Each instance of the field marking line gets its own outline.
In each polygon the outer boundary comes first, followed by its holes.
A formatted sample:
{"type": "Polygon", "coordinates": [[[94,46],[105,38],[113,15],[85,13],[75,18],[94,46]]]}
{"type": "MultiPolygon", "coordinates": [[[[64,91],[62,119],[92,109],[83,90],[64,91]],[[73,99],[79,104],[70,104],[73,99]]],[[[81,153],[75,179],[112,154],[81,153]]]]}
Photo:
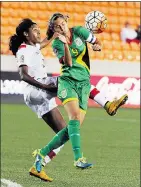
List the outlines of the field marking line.
{"type": "Polygon", "coordinates": [[[15,182],[13,182],[10,180],[5,179],[1,179],[2,187],[23,187],[21,185],[15,182]]]}

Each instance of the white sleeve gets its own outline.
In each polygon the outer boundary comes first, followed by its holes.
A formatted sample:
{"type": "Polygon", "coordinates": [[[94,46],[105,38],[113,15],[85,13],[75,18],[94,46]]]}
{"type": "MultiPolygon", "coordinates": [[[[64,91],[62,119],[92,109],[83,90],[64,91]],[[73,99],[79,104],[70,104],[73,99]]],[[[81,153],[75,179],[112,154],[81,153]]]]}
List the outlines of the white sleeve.
{"type": "Polygon", "coordinates": [[[39,43],[38,42],[36,45],[36,46],[39,50],[41,45],[39,43]]]}
{"type": "Polygon", "coordinates": [[[94,44],[95,40],[96,42],[96,38],[93,34],[92,36],[92,33],[90,33],[88,38],[87,38],[86,42],[93,44],[94,44]]]}
{"type": "Polygon", "coordinates": [[[18,67],[22,65],[26,65],[29,66],[30,62],[30,53],[25,49],[21,49],[17,52],[16,56],[18,67]]]}

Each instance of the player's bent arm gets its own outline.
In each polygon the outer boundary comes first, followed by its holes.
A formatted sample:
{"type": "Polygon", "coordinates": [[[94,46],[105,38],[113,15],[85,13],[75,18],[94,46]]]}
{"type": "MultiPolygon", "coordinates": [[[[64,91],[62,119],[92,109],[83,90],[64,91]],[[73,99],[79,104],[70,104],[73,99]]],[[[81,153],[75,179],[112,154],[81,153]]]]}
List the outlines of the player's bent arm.
{"type": "Polygon", "coordinates": [[[69,48],[68,44],[66,40],[65,36],[61,35],[57,38],[60,38],[58,39],[64,43],[64,62],[67,66],[72,67],[72,60],[69,48]]]}
{"type": "Polygon", "coordinates": [[[52,40],[53,39],[47,40],[47,38],[45,38],[40,44],[40,49],[45,48],[52,40]]]}
{"type": "Polygon", "coordinates": [[[64,57],[64,61],[67,66],[72,67],[72,61],[69,49],[68,44],[64,44],[64,49],[65,53],[64,57]]]}
{"type": "Polygon", "coordinates": [[[101,51],[102,46],[100,40],[99,42],[99,38],[98,40],[94,35],[93,36],[90,32],[89,36],[86,41],[87,42],[92,44],[92,49],[95,51],[101,51]]]}
{"type": "Polygon", "coordinates": [[[19,72],[21,79],[22,80],[26,82],[31,85],[41,89],[51,91],[51,92],[55,90],[53,89],[57,89],[54,87],[56,86],[50,85],[43,84],[37,81],[32,77],[28,74],[28,66],[26,65],[21,65],[19,68],[19,72]]]}
{"type": "Polygon", "coordinates": [[[79,27],[76,27],[76,32],[82,39],[91,44],[92,44],[92,49],[95,51],[101,51],[101,47],[102,49],[101,44],[101,42],[94,36],[96,35],[94,35],[87,29],[81,26],[77,26],[79,27]]]}

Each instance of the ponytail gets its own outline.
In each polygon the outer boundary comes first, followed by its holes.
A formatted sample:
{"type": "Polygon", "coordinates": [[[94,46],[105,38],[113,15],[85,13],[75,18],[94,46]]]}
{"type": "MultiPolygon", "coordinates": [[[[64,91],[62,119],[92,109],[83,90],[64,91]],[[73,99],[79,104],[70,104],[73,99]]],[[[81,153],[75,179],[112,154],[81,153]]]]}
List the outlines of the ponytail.
{"type": "Polygon", "coordinates": [[[9,49],[12,51],[13,55],[17,55],[16,54],[18,50],[18,49],[23,42],[24,42],[23,38],[19,37],[18,35],[14,34],[14,35],[10,37],[9,45],[9,49]]]}
{"type": "Polygon", "coordinates": [[[49,27],[46,34],[47,35],[47,39],[50,40],[52,37],[54,33],[52,29],[49,27]]]}

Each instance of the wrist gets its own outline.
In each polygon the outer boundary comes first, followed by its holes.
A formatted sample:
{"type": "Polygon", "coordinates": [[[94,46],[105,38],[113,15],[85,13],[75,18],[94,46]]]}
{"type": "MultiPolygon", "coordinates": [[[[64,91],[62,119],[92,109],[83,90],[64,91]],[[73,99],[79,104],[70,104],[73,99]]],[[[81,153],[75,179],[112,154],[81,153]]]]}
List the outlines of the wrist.
{"type": "Polygon", "coordinates": [[[68,43],[64,43],[64,46],[67,47],[68,47],[68,43]]]}
{"type": "Polygon", "coordinates": [[[96,38],[95,42],[92,44],[95,45],[96,44],[101,45],[101,42],[96,38]]]}
{"type": "Polygon", "coordinates": [[[44,84],[40,84],[40,88],[43,89],[45,89],[45,85],[44,84]]]}

